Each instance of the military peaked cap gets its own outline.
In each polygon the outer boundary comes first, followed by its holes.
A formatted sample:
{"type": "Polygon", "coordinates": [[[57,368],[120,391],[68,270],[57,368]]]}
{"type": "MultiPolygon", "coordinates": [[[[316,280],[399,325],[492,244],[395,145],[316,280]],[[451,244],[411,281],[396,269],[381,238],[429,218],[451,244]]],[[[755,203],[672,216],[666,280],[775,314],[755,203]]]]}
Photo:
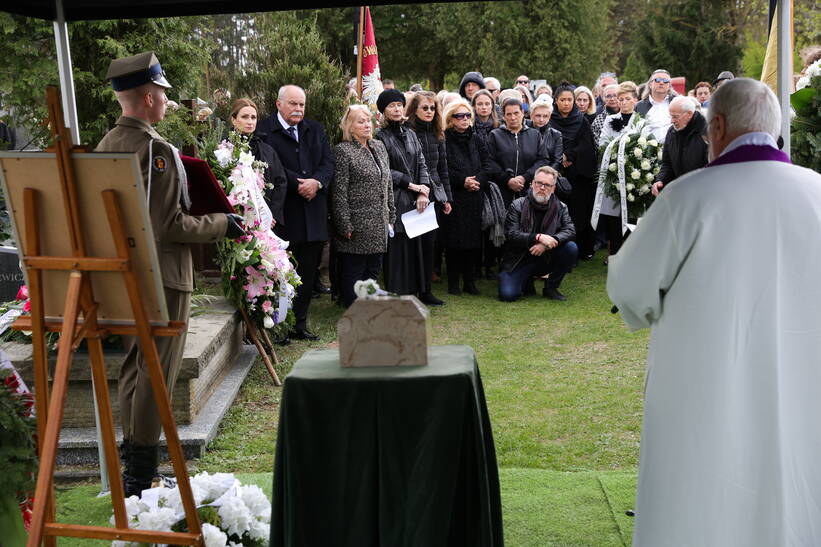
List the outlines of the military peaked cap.
{"type": "Polygon", "coordinates": [[[146,52],[133,56],[112,60],[105,79],[110,79],[114,91],[122,91],[134,88],[147,83],[152,83],[167,88],[172,88],[171,84],[167,81],[158,59],[153,52],[146,52]]]}

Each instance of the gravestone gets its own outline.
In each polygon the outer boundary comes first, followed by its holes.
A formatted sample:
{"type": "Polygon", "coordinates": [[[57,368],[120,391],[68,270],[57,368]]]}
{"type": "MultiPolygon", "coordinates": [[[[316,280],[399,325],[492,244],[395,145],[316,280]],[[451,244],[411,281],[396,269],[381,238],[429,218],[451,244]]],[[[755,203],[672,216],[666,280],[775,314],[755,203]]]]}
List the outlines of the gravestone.
{"type": "Polygon", "coordinates": [[[25,282],[19,263],[19,256],[16,248],[4,246],[0,246],[0,302],[7,302],[15,300],[19,289],[25,282]]]}

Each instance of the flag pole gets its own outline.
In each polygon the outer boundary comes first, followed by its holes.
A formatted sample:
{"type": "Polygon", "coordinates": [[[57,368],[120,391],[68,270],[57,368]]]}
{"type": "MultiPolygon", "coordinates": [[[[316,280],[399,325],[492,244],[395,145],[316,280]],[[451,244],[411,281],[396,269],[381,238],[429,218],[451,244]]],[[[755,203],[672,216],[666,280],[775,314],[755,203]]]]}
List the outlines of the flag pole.
{"type": "Polygon", "coordinates": [[[363,53],[364,20],[365,8],[364,6],[360,6],[359,24],[357,34],[357,78],[356,89],[358,98],[361,103],[362,100],[362,75],[363,53]]]}

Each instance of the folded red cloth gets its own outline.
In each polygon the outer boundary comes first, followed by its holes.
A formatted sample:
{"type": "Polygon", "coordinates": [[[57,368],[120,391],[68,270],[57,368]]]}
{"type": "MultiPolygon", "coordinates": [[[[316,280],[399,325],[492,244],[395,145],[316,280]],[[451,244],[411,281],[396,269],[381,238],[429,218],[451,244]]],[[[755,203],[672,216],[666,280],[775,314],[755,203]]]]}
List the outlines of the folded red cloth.
{"type": "Polygon", "coordinates": [[[234,209],[230,204],[224,191],[206,161],[185,155],[180,155],[187,174],[189,194],[192,202],[189,214],[196,216],[214,213],[235,213],[234,209]]]}

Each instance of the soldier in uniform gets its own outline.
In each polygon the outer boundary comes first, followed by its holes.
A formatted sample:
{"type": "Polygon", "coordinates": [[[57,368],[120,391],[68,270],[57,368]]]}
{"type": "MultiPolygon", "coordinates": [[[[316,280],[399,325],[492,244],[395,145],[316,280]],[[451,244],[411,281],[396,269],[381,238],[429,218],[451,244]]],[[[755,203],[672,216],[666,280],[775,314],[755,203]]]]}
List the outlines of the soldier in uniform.
{"type": "MultiPolygon", "coordinates": [[[[107,74],[122,109],[122,115],[96,148],[99,152],[137,152],[140,161],[170,320],[188,321],[193,283],[193,268],[189,243],[217,242],[224,237],[236,238],[244,234],[240,216],[218,213],[192,217],[187,211],[190,204],[184,170],[177,150],[160,136],[151,126],[164,118],[168,100],[164,91],[171,86],[165,78],[160,63],[152,51],[112,61],[107,74]]],[[[119,375],[118,394],[123,434],[121,457],[124,465],[123,478],[126,496],[139,495],[143,489],[150,487],[157,470],[158,443],[161,427],[147,367],[136,339],[128,353],[119,375]]],[[[159,337],[155,340],[168,390],[172,392],[180,369],[186,335],[176,337],[159,337]]]]}

